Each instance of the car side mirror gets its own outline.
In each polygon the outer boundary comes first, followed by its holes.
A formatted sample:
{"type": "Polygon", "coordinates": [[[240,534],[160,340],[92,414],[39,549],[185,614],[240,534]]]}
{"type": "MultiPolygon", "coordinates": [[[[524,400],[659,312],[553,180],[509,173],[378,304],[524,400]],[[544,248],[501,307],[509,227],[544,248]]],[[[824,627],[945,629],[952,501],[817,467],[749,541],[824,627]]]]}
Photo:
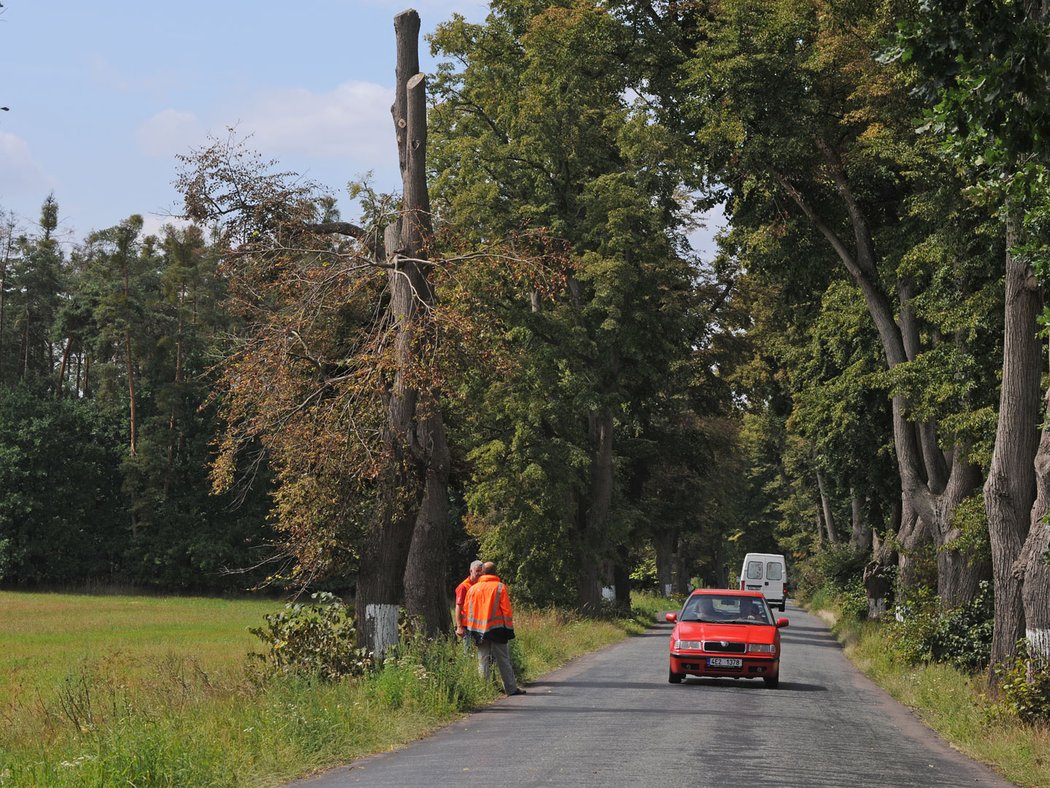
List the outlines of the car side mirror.
{"type": "Polygon", "coordinates": [[[677,622],[677,614],[673,612],[667,612],[665,615],[666,622],[675,623],[677,622]]]}
{"type": "Polygon", "coordinates": [[[776,625],[777,628],[783,628],[789,626],[789,618],[777,618],[776,625]]]}

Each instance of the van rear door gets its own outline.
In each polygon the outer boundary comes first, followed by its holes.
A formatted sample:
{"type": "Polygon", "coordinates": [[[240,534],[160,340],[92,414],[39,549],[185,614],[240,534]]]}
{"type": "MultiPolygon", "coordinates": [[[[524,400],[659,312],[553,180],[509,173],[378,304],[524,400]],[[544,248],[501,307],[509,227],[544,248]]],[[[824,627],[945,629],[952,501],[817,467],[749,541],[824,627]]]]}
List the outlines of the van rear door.
{"type": "Polygon", "coordinates": [[[771,605],[784,611],[786,592],[785,585],[786,581],[785,564],[783,556],[778,554],[767,554],[749,553],[745,557],[742,569],[740,585],[741,589],[761,591],[771,605]]]}
{"type": "Polygon", "coordinates": [[[755,557],[749,557],[745,559],[744,571],[742,579],[742,589],[763,591],[765,578],[765,563],[761,558],[755,557]]]}

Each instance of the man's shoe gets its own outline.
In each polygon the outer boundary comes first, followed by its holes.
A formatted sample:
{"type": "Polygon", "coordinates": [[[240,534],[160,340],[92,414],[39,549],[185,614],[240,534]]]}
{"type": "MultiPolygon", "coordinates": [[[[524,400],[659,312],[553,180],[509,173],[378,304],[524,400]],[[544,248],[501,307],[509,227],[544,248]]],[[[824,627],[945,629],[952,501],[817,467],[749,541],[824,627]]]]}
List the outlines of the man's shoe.
{"type": "Polygon", "coordinates": [[[526,690],[521,688],[517,688],[514,692],[510,693],[509,692],[509,696],[515,696],[528,694],[526,690]]]}

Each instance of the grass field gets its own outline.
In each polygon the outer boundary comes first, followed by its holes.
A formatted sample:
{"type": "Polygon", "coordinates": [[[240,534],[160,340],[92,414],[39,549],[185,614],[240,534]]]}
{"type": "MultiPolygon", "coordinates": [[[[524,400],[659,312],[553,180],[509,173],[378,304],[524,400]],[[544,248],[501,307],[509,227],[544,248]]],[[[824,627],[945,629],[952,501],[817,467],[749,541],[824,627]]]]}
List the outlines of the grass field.
{"type": "MultiPolygon", "coordinates": [[[[431,644],[429,657],[407,654],[362,679],[325,682],[295,675],[261,682],[249,680],[245,655],[263,647],[247,628],[264,624],[264,615],[282,607],[279,602],[167,597],[99,596],[0,592],[0,786],[164,785],[177,786],[276,786],[315,770],[402,745],[497,697],[496,686],[481,682],[474,661],[452,640],[431,644]],[[419,658],[434,666],[421,672],[419,658]]],[[[521,677],[525,682],[576,657],[642,631],[661,601],[640,599],[639,619],[589,620],[551,610],[516,610],[521,677]]]]}
{"type": "Polygon", "coordinates": [[[0,708],[43,694],[86,667],[119,664],[128,682],[143,677],[162,661],[187,658],[209,673],[241,672],[245,655],[257,641],[247,628],[262,625],[264,615],[279,608],[282,603],[272,600],[231,600],[185,597],[109,596],[0,592],[0,708]]]}

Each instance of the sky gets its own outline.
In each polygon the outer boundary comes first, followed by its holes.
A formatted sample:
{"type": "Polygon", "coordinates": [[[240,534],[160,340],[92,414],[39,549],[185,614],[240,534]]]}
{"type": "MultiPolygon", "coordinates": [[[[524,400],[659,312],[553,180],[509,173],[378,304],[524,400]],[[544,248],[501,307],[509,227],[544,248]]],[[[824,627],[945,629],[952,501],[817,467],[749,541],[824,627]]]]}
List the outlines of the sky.
{"type": "MultiPolygon", "coordinates": [[[[83,239],[91,230],[107,228],[135,213],[143,215],[147,232],[156,231],[182,209],[173,184],[179,168],[177,158],[228,136],[230,128],[264,157],[344,195],[346,183],[370,172],[380,190],[400,190],[396,148],[389,109],[392,103],[395,59],[393,16],[411,6],[419,12],[424,35],[457,12],[473,22],[483,21],[488,9],[485,0],[305,0],[290,4],[263,0],[182,0],[179,4],[142,0],[0,0],[0,105],[10,109],[0,112],[0,209],[26,230],[36,225],[44,199],[52,192],[59,205],[60,235],[69,244],[83,239]]],[[[420,38],[421,70],[434,70],[427,43],[420,38]]],[[[346,219],[356,219],[354,207],[345,198],[339,202],[346,219]]],[[[703,247],[714,227],[693,241],[703,247]]]]}

